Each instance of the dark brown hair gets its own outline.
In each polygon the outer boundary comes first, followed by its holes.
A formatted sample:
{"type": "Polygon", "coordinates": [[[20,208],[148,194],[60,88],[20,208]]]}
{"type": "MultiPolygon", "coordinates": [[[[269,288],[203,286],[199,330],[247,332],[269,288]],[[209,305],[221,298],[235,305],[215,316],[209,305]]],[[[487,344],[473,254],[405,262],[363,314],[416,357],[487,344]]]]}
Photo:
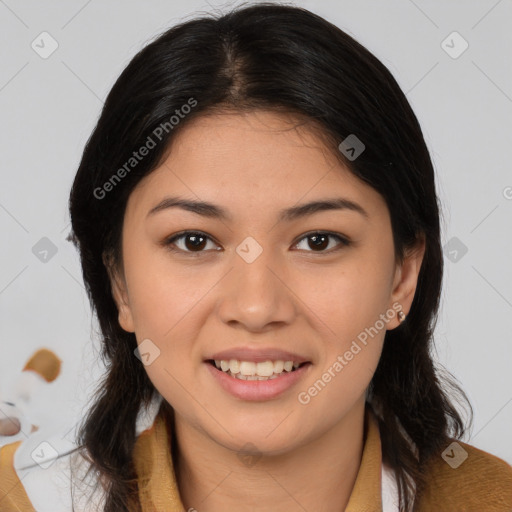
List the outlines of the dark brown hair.
{"type": "MultiPolygon", "coordinates": [[[[215,109],[253,110],[260,109],[291,113],[320,127],[331,150],[353,174],[378,191],[386,201],[390,214],[397,261],[423,236],[427,244],[414,300],[406,322],[386,333],[382,355],[370,385],[368,400],[378,415],[384,459],[395,468],[402,510],[411,510],[414,483],[419,494],[423,485],[425,463],[433,456],[438,456],[453,438],[460,438],[464,432],[463,421],[441,386],[441,377],[432,359],[434,329],[440,298],[443,270],[439,210],[432,163],[417,119],[394,77],[376,57],[341,29],[303,8],[268,3],[238,7],[225,15],[205,15],[171,28],[142,49],[125,68],[108,95],[100,117],[86,145],[70,194],[71,238],[79,250],[86,289],[99,322],[107,371],[80,431],[80,444],[88,451],[94,469],[102,474],[107,489],[106,511],[140,510],[132,454],[136,438],[135,422],[140,406],[149,402],[155,391],[141,362],[134,356],[136,337],[120,328],[105,261],[121,262],[120,237],[127,198],[143,177],[155,169],[176,133],[191,120],[215,109]],[[354,161],[345,158],[337,145],[352,133],[365,144],[365,151],[354,161]],[[153,150],[125,172],[117,172],[150,137],[159,140],[153,150]],[[171,120],[185,104],[191,105],[191,97],[195,103],[176,123],[171,120]]],[[[465,395],[452,380],[442,379],[465,401],[465,395]]]]}

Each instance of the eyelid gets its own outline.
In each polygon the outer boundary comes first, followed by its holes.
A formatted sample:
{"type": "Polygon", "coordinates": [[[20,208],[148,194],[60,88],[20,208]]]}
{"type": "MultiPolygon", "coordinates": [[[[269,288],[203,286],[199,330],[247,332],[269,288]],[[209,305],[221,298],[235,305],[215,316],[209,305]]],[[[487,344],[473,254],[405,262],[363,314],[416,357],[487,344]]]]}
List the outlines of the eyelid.
{"type": "MultiPolygon", "coordinates": [[[[191,230],[184,230],[186,231],[179,232],[165,239],[162,244],[172,251],[185,253],[188,254],[199,255],[203,253],[207,253],[209,251],[188,251],[173,247],[172,246],[175,241],[188,235],[197,235],[202,236],[218,245],[219,245],[213,237],[201,231],[191,230]]],[[[301,235],[293,244],[293,248],[303,240],[314,235],[324,235],[338,239],[340,243],[341,247],[346,247],[352,244],[350,239],[340,233],[334,232],[327,230],[314,230],[301,235]]],[[[304,251],[314,254],[330,254],[340,249],[338,248],[330,249],[326,251],[304,251]]]]}

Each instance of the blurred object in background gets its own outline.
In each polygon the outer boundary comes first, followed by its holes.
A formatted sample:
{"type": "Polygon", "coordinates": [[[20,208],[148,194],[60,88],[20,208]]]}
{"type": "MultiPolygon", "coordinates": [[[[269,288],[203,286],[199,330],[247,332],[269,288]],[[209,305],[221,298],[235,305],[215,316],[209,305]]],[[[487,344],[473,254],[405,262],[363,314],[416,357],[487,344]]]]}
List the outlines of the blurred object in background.
{"type": "Polygon", "coordinates": [[[20,439],[25,438],[38,429],[32,420],[31,413],[32,399],[36,391],[47,384],[53,382],[60,374],[62,361],[51,350],[43,348],[38,350],[29,358],[20,375],[13,384],[8,392],[4,393],[0,389],[0,445],[13,442],[13,436],[20,439]]]}

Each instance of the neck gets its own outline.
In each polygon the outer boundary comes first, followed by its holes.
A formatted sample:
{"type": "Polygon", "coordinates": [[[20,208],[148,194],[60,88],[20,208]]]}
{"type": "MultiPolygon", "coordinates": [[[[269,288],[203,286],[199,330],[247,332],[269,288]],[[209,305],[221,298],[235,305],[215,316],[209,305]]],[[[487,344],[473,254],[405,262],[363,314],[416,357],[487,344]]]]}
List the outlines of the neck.
{"type": "Polygon", "coordinates": [[[342,512],[348,503],[359,470],[364,441],[364,401],[356,406],[339,422],[319,437],[279,455],[259,454],[257,459],[245,461],[235,452],[220,445],[200,431],[192,427],[176,414],[175,421],[176,444],[179,448],[176,457],[176,476],[181,499],[185,509],[200,512],[223,512],[227,510],[236,510],[240,512],[261,512],[271,510],[285,510],[291,512],[309,510],[328,512],[342,512]]]}

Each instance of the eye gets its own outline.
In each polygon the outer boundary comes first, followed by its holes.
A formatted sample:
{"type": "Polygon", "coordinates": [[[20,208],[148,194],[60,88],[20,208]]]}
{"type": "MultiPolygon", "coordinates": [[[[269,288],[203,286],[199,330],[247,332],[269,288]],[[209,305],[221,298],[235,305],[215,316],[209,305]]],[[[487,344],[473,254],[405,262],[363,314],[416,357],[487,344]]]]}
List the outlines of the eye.
{"type": "MultiPolygon", "coordinates": [[[[302,237],[299,242],[294,247],[311,252],[333,252],[351,244],[347,238],[335,233],[327,232],[313,232],[302,237]],[[298,247],[305,240],[309,248],[313,249],[312,251],[298,247]],[[338,244],[334,244],[334,247],[339,246],[333,250],[329,240],[338,240],[338,244]]],[[[181,251],[187,253],[201,253],[207,251],[208,241],[215,245],[212,238],[202,232],[190,231],[186,231],[172,236],[164,241],[164,245],[171,251],[181,251]]],[[[222,250],[218,247],[216,250],[222,250]]]]}
{"type": "Polygon", "coordinates": [[[164,242],[168,249],[173,251],[177,249],[171,246],[176,246],[180,250],[184,252],[196,252],[198,253],[203,252],[209,241],[214,242],[211,238],[203,233],[199,232],[188,231],[173,236],[164,242]],[[183,243],[180,248],[181,241],[183,243]]]}
{"type": "Polygon", "coordinates": [[[346,238],[336,233],[324,232],[314,232],[310,233],[303,237],[295,247],[298,247],[303,240],[306,240],[307,247],[313,248],[313,251],[307,251],[309,252],[333,252],[331,249],[329,239],[336,239],[339,243],[336,245],[341,246],[333,250],[338,250],[345,246],[350,246],[350,241],[346,238]],[[326,251],[327,247],[330,250],[326,251]]]}

